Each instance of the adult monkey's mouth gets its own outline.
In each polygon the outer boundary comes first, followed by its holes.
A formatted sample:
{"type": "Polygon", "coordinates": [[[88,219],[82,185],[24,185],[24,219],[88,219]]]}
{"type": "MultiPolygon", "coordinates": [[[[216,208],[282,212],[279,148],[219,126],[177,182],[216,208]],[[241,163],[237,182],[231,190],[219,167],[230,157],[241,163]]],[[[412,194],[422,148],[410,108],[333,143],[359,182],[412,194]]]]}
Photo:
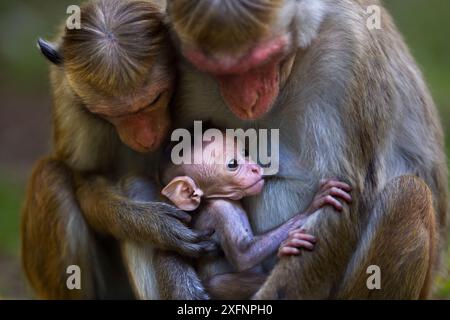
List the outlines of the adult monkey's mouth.
{"type": "Polygon", "coordinates": [[[271,109],[279,93],[280,87],[280,66],[287,54],[288,40],[287,36],[281,36],[259,44],[254,47],[245,55],[239,58],[230,58],[228,57],[216,58],[208,56],[200,50],[184,50],[184,54],[187,59],[200,70],[211,74],[217,79],[221,93],[230,110],[239,118],[245,120],[255,120],[260,118],[271,109]]]}

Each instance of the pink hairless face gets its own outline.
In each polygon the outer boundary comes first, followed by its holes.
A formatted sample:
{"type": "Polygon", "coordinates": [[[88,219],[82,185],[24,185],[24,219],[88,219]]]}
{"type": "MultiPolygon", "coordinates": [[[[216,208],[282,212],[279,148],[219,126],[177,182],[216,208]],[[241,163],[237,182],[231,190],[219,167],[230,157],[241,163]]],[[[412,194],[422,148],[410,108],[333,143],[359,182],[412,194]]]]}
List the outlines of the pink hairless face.
{"type": "Polygon", "coordinates": [[[210,199],[219,198],[235,200],[239,200],[245,197],[259,194],[264,186],[263,169],[256,163],[247,156],[245,150],[239,142],[234,139],[227,139],[224,141],[213,141],[199,148],[194,148],[193,159],[202,159],[201,163],[191,164],[184,164],[177,168],[177,176],[170,181],[162,191],[162,195],[171,200],[174,205],[183,210],[190,211],[197,209],[202,199],[210,199]]]}
{"type": "Polygon", "coordinates": [[[229,198],[236,200],[249,196],[257,195],[261,192],[264,185],[263,170],[260,166],[251,160],[241,161],[235,157],[231,157],[225,167],[226,173],[223,177],[226,179],[227,183],[222,186],[222,192],[226,192],[229,198]]]}
{"type": "Polygon", "coordinates": [[[192,166],[186,165],[186,173],[204,185],[204,196],[210,198],[228,198],[234,200],[238,200],[244,197],[256,195],[261,192],[264,185],[263,172],[263,168],[247,156],[245,148],[237,139],[227,139],[224,141],[214,141],[206,145],[200,150],[194,150],[194,153],[201,152],[203,161],[201,165],[192,166]],[[198,170],[200,166],[202,170],[198,170]]]}
{"type": "Polygon", "coordinates": [[[288,37],[283,35],[258,44],[253,47],[244,55],[238,58],[230,56],[226,56],[216,57],[207,55],[200,49],[187,49],[183,50],[184,56],[195,66],[200,70],[208,73],[214,76],[218,82],[222,96],[230,109],[238,118],[245,120],[254,120],[260,118],[271,109],[279,93],[280,87],[280,72],[281,66],[286,57],[289,47],[288,37]]]}

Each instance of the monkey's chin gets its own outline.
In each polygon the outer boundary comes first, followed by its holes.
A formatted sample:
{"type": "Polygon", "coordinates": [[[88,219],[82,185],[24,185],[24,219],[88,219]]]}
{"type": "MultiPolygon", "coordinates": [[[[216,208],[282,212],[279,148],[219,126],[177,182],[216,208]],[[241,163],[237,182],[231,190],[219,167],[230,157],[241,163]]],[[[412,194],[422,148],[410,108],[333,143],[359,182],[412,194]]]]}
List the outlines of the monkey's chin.
{"type": "Polygon", "coordinates": [[[264,179],[261,179],[249,187],[245,189],[245,196],[253,196],[258,194],[261,193],[265,183],[264,179]]]}
{"type": "Polygon", "coordinates": [[[156,141],[149,144],[145,144],[139,143],[135,141],[129,142],[131,141],[124,141],[122,140],[123,143],[136,152],[144,154],[147,153],[154,152],[158,150],[162,144],[162,141],[156,141]]]}

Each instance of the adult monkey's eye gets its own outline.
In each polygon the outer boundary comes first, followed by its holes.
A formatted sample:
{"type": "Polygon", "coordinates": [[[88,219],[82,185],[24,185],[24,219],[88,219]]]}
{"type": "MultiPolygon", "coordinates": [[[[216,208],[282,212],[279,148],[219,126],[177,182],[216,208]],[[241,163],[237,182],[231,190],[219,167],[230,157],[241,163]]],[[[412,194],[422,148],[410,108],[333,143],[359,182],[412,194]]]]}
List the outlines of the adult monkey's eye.
{"type": "Polygon", "coordinates": [[[237,160],[236,159],[232,159],[228,162],[227,167],[227,169],[230,171],[234,171],[238,169],[239,165],[237,160]]]}
{"type": "Polygon", "coordinates": [[[148,107],[150,107],[154,105],[162,98],[163,94],[161,91],[148,105],[148,107]]]}

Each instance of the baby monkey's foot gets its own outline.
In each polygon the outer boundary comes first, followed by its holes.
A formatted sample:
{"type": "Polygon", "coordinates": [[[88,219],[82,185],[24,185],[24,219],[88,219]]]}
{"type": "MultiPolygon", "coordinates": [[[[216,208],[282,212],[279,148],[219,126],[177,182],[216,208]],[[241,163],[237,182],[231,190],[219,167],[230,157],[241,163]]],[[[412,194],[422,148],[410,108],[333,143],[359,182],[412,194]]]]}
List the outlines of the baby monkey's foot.
{"type": "Polygon", "coordinates": [[[309,234],[305,233],[305,230],[301,229],[296,229],[289,232],[288,238],[283,242],[282,242],[278,251],[278,257],[280,258],[288,256],[297,255],[301,253],[300,249],[305,249],[309,251],[313,251],[317,238],[309,234]]]}

